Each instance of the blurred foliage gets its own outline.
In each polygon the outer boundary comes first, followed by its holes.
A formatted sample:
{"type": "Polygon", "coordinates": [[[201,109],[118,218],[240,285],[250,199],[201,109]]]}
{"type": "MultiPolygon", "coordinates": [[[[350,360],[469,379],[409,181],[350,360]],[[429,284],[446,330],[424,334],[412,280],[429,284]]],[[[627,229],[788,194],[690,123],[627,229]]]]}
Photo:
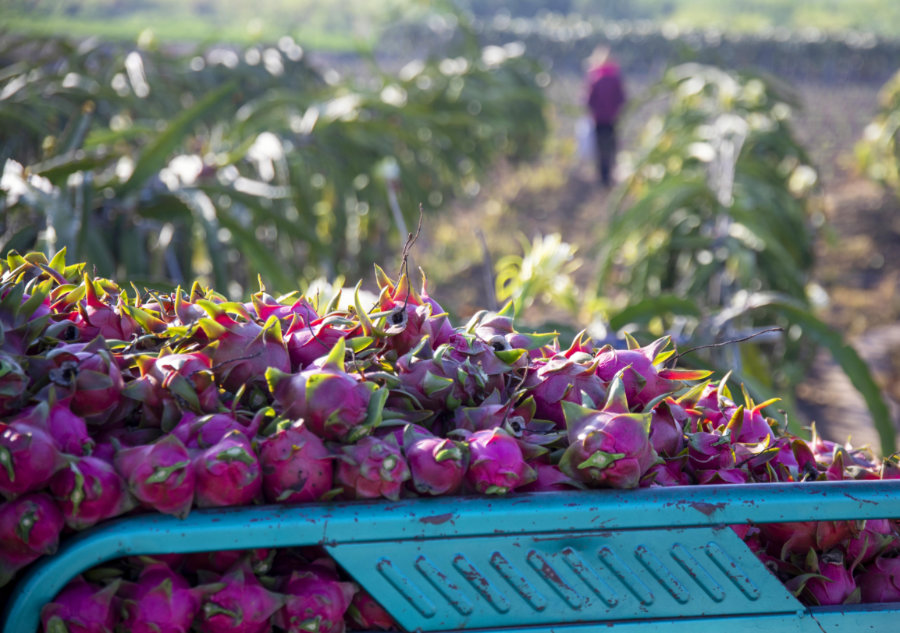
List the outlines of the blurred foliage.
{"type": "Polygon", "coordinates": [[[302,278],[368,275],[375,260],[385,262],[385,252],[399,252],[406,235],[398,235],[392,206],[413,226],[421,208],[427,213],[440,209],[448,198],[474,190],[488,166],[500,156],[526,158],[539,152],[546,130],[543,93],[534,81],[536,69],[520,45],[481,48],[464,39],[456,56],[414,61],[392,75],[369,62],[365,80],[340,79],[334,71],[319,72],[292,39],[285,37],[276,46],[216,47],[180,54],[144,41],[138,47],[86,41],[4,39],[0,51],[4,69],[0,75],[0,161],[5,161],[0,251],[41,249],[50,254],[65,246],[73,258],[88,261],[100,274],[140,283],[189,282],[196,277],[238,296],[259,277],[275,289],[294,288],[302,278]]]}
{"type": "Polygon", "coordinates": [[[891,190],[900,198],[900,70],[882,87],[879,96],[879,110],[872,122],[864,129],[863,138],[857,145],[856,150],[858,163],[867,176],[891,190]]]}
{"type": "Polygon", "coordinates": [[[579,323],[595,321],[589,333],[595,338],[614,343],[622,331],[647,339],[670,333],[681,350],[699,348],[682,360],[730,373],[760,401],[781,394],[777,408],[785,411],[795,433],[800,430],[790,395],[804,377],[819,345],[827,348],[866,400],[886,455],[895,450],[894,430],[881,391],[864,362],[840,334],[818,319],[815,313],[825,291],[811,283],[815,227],[825,220],[815,207],[816,173],[790,129],[791,98],[786,89],[761,76],[728,72],[716,67],[688,64],[670,68],[646,99],[665,102],[661,113],[650,118],[620,186],[612,195],[613,218],[597,246],[599,265],[595,288],[588,288],[571,308],[572,270],[552,265],[561,254],[573,255],[558,244],[549,257],[551,238],[536,239],[521,258],[498,262],[498,285],[523,304],[540,300],[575,314],[579,323]],[[541,267],[550,283],[536,284],[526,272],[541,267]],[[605,329],[597,320],[598,313],[605,315],[605,329]]]}

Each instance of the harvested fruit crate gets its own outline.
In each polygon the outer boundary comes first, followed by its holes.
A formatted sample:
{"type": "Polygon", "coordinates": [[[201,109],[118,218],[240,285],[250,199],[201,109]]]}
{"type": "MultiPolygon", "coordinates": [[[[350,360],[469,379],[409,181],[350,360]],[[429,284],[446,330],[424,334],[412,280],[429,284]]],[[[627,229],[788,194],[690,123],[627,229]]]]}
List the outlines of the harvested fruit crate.
{"type": "Polygon", "coordinates": [[[137,516],[109,522],[70,538],[56,554],[37,563],[17,586],[5,613],[3,633],[35,633],[41,608],[75,575],[106,560],[138,554],[180,553],[245,548],[320,545],[408,631],[564,631],[574,633],[598,630],[689,632],[728,629],[730,633],[760,630],[825,632],[895,631],[900,612],[900,603],[831,607],[806,607],[799,602],[728,526],[735,524],[900,518],[900,480],[702,486],[521,494],[495,498],[465,497],[200,510],[183,519],[158,514],[137,516]]]}

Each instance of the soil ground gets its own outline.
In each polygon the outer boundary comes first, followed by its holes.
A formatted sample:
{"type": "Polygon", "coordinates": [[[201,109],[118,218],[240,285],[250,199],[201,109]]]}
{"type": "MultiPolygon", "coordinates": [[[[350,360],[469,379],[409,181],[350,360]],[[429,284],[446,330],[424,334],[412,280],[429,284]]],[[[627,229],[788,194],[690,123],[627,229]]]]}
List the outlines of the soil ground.
{"type": "MultiPolygon", "coordinates": [[[[794,116],[795,131],[819,169],[822,192],[819,202],[827,219],[818,244],[814,278],[827,292],[830,300],[819,316],[842,331],[872,369],[889,400],[894,427],[900,429],[900,202],[856,172],[853,166],[853,147],[877,109],[878,83],[834,84],[796,82],[792,84],[800,105],[794,116]]],[[[493,298],[489,289],[491,254],[522,251],[509,244],[513,231],[530,240],[537,234],[559,233],[563,240],[579,247],[579,255],[585,263],[578,276],[590,278],[591,244],[596,244],[608,215],[609,193],[595,183],[593,167],[576,161],[572,140],[575,121],[581,113],[579,77],[557,77],[550,89],[556,133],[550,142],[556,146],[544,163],[522,166],[501,166],[483,193],[469,203],[456,204],[451,224],[463,234],[485,235],[480,246],[470,239],[457,248],[481,253],[458,266],[435,293],[465,317],[479,307],[489,306],[493,298]]],[[[864,402],[826,351],[822,352],[798,392],[798,405],[807,423],[814,422],[822,436],[841,443],[851,436],[854,445],[880,445],[864,402]]],[[[652,104],[631,111],[621,130],[621,149],[628,151],[652,104]]],[[[629,78],[629,93],[638,98],[649,83],[648,77],[629,78]]],[[[439,253],[438,257],[452,262],[455,253],[439,253]]]]}

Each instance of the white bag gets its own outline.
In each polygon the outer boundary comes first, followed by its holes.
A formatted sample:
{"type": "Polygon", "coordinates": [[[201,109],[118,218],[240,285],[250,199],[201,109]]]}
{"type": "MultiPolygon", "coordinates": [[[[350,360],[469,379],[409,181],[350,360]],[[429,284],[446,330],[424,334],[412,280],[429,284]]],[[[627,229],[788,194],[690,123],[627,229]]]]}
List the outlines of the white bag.
{"type": "Polygon", "coordinates": [[[575,128],[576,150],[578,158],[585,162],[595,160],[596,152],[595,129],[594,122],[590,116],[582,116],[576,121],[575,128]]]}

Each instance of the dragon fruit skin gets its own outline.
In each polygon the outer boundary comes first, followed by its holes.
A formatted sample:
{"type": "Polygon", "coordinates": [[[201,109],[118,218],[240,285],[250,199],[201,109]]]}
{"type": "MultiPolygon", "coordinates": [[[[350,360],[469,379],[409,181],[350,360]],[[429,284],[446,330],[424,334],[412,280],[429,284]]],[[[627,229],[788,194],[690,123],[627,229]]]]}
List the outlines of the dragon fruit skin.
{"type": "Polygon", "coordinates": [[[339,340],[347,337],[349,332],[329,324],[319,319],[309,322],[299,319],[295,319],[285,332],[284,336],[290,359],[292,371],[297,372],[307,368],[322,356],[328,353],[339,340]]]}
{"type": "Polygon", "coordinates": [[[596,374],[596,364],[587,354],[575,354],[570,358],[560,353],[548,359],[535,361],[532,363],[538,367],[526,384],[530,391],[536,405],[535,418],[556,422],[557,428],[565,428],[565,419],[562,406],[563,400],[581,405],[583,396],[587,396],[593,403],[600,403],[606,400],[607,394],[605,382],[596,374]]]}
{"type": "Polygon", "coordinates": [[[42,429],[19,422],[8,424],[0,422],[0,494],[8,498],[40,489],[46,485],[58,470],[64,466],[65,462],[52,437],[42,429]]]}
{"type": "Polygon", "coordinates": [[[432,495],[454,494],[461,486],[465,475],[468,455],[465,444],[459,443],[452,440],[433,437],[421,437],[412,439],[405,447],[405,454],[410,469],[412,486],[418,493],[432,495]]]}
{"type": "Polygon", "coordinates": [[[55,502],[46,493],[31,493],[19,497],[12,501],[0,504],[0,587],[4,586],[13,578],[17,571],[44,555],[53,554],[56,550],[61,532],[65,524],[63,516],[55,502]]]}
{"type": "Polygon", "coordinates": [[[470,462],[465,478],[468,484],[481,494],[505,494],[534,480],[537,475],[526,463],[522,450],[515,438],[500,428],[472,432],[466,439],[470,454],[470,462]]]}
{"type": "Polygon", "coordinates": [[[246,424],[232,413],[217,413],[205,415],[198,417],[188,412],[184,414],[172,432],[188,449],[205,449],[217,443],[229,433],[233,431],[238,431],[249,439],[253,438],[258,431],[262,416],[255,416],[246,424]]]}
{"type": "Polygon", "coordinates": [[[862,571],[857,574],[856,581],[861,591],[862,601],[866,603],[900,602],[900,558],[895,557],[879,556],[862,571]]]}
{"type": "Polygon", "coordinates": [[[124,383],[121,372],[115,359],[106,347],[102,338],[98,338],[86,344],[81,343],[63,344],[50,351],[46,357],[54,368],[48,371],[52,381],[56,384],[71,391],[70,408],[75,414],[88,418],[106,413],[115,408],[121,400],[124,383]]]}
{"type": "Polygon", "coordinates": [[[320,633],[343,633],[345,629],[344,616],[358,588],[354,582],[340,582],[333,568],[321,564],[314,563],[293,572],[278,589],[285,597],[285,605],[273,616],[273,624],[283,629],[288,633],[305,633],[309,631],[320,633]]]}
{"type": "Polygon", "coordinates": [[[834,562],[827,560],[827,553],[818,560],[818,573],[823,577],[813,577],[808,580],[805,586],[805,593],[811,596],[817,604],[822,606],[843,604],[849,601],[853,593],[858,589],[852,573],[845,565],[842,559],[834,562]]]}
{"type": "Polygon", "coordinates": [[[199,610],[202,596],[208,591],[207,587],[192,588],[188,581],[164,563],[153,563],[143,568],[136,583],[124,584],[119,593],[121,599],[121,628],[132,633],[188,633],[192,623],[199,610]]]}
{"type": "Polygon", "coordinates": [[[151,425],[168,429],[178,421],[185,405],[195,413],[214,412],[219,409],[219,392],[212,369],[212,360],[201,352],[161,354],[157,357],[141,357],[136,362],[140,371],[140,376],[128,384],[125,390],[127,396],[140,402],[143,416],[151,425]]]}
{"type": "Polygon", "coordinates": [[[532,462],[528,464],[536,472],[536,478],[534,481],[517,488],[521,492],[567,491],[584,488],[583,484],[567,475],[560,470],[558,466],[541,462],[532,462]]]}
{"type": "Polygon", "coordinates": [[[240,431],[232,431],[216,444],[194,456],[193,461],[195,476],[195,500],[198,507],[221,507],[250,504],[261,495],[262,485],[261,467],[249,441],[240,431]]]}
{"type": "Polygon", "coordinates": [[[397,630],[397,625],[388,612],[375,601],[367,591],[361,590],[355,594],[347,611],[350,626],[354,630],[364,631],[379,630],[384,631],[397,630]]]}
{"type": "Polygon", "coordinates": [[[874,558],[896,539],[888,519],[870,519],[865,522],[863,529],[849,539],[846,544],[847,559],[854,562],[866,563],[874,558]]]}
{"type": "Polygon", "coordinates": [[[113,633],[118,623],[118,610],[115,595],[119,587],[119,581],[115,581],[104,587],[90,583],[78,576],[68,584],[53,601],[44,606],[41,612],[42,630],[48,633],[63,631],[70,633],[113,633]]]}
{"type": "Polygon", "coordinates": [[[175,435],[166,435],[153,444],[121,449],[115,455],[114,465],[127,482],[129,490],[142,505],[162,513],[183,517],[187,516],[193,503],[195,488],[195,475],[188,450],[175,435]]]}
{"type": "Polygon", "coordinates": [[[89,434],[85,420],[71,411],[64,401],[52,403],[43,402],[25,411],[13,421],[20,422],[39,428],[47,433],[62,452],[72,455],[83,456],[91,453],[96,442],[89,434]]]}
{"type": "Polygon", "coordinates": [[[90,340],[99,335],[106,339],[112,339],[128,341],[137,330],[138,326],[134,319],[122,313],[123,300],[119,294],[115,309],[108,301],[112,298],[108,296],[107,302],[101,301],[98,295],[97,287],[85,274],[84,279],[85,297],[78,305],[77,312],[70,312],[69,315],[79,315],[84,322],[77,325],[82,329],[82,340],[90,340]]]}
{"type": "Polygon", "coordinates": [[[604,486],[618,488],[637,488],[641,479],[658,458],[649,440],[650,414],[630,414],[624,401],[624,382],[619,379],[620,373],[611,385],[608,399],[602,410],[591,409],[569,402],[562,403],[570,442],[560,461],[560,468],[568,475],[591,486],[604,486]]]}
{"type": "Polygon", "coordinates": [[[345,496],[352,499],[369,499],[383,497],[393,500],[398,500],[404,484],[410,477],[410,470],[397,443],[368,435],[352,445],[343,447],[343,453],[337,457],[336,482],[343,487],[345,496]]]}
{"type": "Polygon", "coordinates": [[[242,563],[231,570],[220,579],[221,589],[210,593],[204,599],[194,625],[202,633],[265,633],[270,631],[270,618],[284,605],[284,597],[263,587],[247,564],[242,563]]]}
{"type": "Polygon", "coordinates": [[[318,363],[297,374],[286,374],[273,367],[266,371],[266,377],[278,411],[289,419],[304,419],[308,428],[322,439],[331,440],[355,440],[358,435],[369,433],[362,425],[367,420],[369,401],[377,385],[359,379],[356,374],[349,374],[344,371],[345,343],[341,337],[327,356],[318,363]]]}
{"type": "Polygon", "coordinates": [[[659,456],[673,457],[683,450],[685,444],[683,424],[687,419],[687,413],[672,398],[668,398],[663,402],[658,404],[651,413],[649,437],[651,444],[659,456]]]}
{"type": "Polygon", "coordinates": [[[215,371],[216,380],[229,391],[235,392],[243,385],[263,384],[266,369],[272,368],[285,372],[290,371],[291,366],[289,354],[282,336],[279,319],[273,315],[262,326],[251,320],[237,321],[220,307],[207,301],[201,303],[212,317],[199,320],[200,326],[212,342],[203,350],[210,355],[215,371]]]}
{"type": "Polygon", "coordinates": [[[68,527],[77,530],[87,529],[100,521],[120,515],[134,507],[134,501],[127,490],[127,485],[112,464],[96,457],[86,456],[72,460],[51,479],[49,487],[51,493],[58,501],[68,527]]]}
{"type": "Polygon", "coordinates": [[[319,437],[306,428],[305,422],[297,421],[284,428],[278,429],[274,434],[259,440],[256,447],[262,471],[262,488],[267,501],[274,503],[298,503],[314,501],[319,499],[332,488],[333,478],[333,457],[319,437]]]}

